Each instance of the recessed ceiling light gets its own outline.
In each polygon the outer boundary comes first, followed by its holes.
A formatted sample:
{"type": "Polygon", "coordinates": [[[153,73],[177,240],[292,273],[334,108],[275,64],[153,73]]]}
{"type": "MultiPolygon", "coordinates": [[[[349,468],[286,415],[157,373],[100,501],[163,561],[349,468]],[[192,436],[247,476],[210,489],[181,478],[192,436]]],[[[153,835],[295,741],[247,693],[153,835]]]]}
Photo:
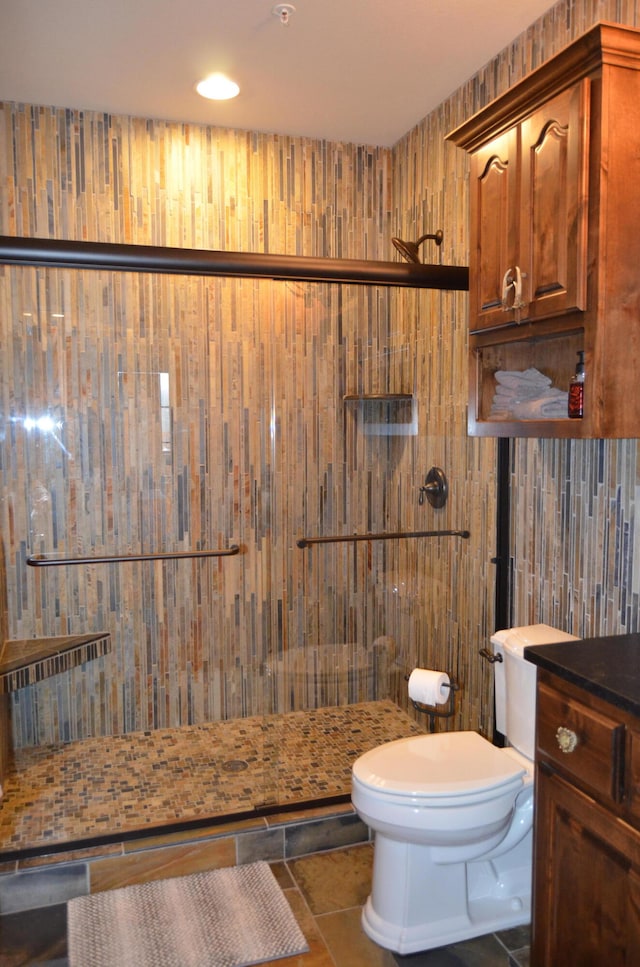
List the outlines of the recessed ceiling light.
{"type": "Polygon", "coordinates": [[[221,73],[215,73],[210,75],[196,85],[197,92],[203,97],[214,100],[225,100],[230,99],[238,95],[239,91],[239,85],[221,73]]]}

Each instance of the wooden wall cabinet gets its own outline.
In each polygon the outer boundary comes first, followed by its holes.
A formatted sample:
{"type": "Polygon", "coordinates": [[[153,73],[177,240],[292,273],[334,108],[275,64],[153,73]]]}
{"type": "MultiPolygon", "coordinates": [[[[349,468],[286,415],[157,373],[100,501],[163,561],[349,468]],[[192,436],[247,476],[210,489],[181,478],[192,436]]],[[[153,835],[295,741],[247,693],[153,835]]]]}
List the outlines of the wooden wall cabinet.
{"type": "Polygon", "coordinates": [[[557,437],[636,437],[640,435],[640,395],[635,391],[640,354],[640,237],[637,230],[640,218],[640,31],[601,23],[447,136],[470,153],[470,267],[469,330],[470,382],[468,430],[471,435],[557,437]],[[492,415],[497,370],[518,371],[535,368],[551,379],[553,387],[567,392],[580,350],[585,352],[585,413],[583,418],[525,419],[515,414],[492,415]]]}
{"type": "Polygon", "coordinates": [[[470,329],[474,333],[557,316],[586,308],[587,170],[589,83],[585,78],[546,103],[519,124],[494,139],[471,155],[471,223],[475,226],[472,261],[478,269],[471,276],[473,287],[470,302],[470,329]]]}
{"type": "Polygon", "coordinates": [[[578,964],[582,967],[630,967],[640,963],[640,720],[539,668],[538,673],[535,810],[534,815],[534,846],[532,967],[557,967],[561,964],[578,964]]]}

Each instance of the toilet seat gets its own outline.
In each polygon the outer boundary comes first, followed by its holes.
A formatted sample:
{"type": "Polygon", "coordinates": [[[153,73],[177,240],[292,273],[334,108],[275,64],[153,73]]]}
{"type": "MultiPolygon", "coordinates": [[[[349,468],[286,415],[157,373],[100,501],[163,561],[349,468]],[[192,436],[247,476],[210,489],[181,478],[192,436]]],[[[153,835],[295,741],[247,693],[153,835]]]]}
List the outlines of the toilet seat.
{"type": "Polygon", "coordinates": [[[386,797],[418,800],[429,800],[465,798],[476,799],[478,795],[516,784],[528,772],[523,763],[490,743],[476,732],[464,731],[414,736],[386,743],[363,754],[354,762],[353,773],[355,781],[386,797]]]}

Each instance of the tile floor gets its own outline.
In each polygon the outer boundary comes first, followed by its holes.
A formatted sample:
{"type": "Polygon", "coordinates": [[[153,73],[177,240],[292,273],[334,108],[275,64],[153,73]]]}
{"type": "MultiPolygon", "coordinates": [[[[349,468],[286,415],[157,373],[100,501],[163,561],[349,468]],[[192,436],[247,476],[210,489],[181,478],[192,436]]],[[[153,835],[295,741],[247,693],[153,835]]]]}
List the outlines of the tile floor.
{"type": "Polygon", "coordinates": [[[64,745],[22,749],[16,752],[14,765],[3,784],[4,795],[0,804],[0,857],[80,842],[107,836],[129,836],[141,832],[149,833],[176,823],[184,824],[240,814],[258,807],[321,801],[350,794],[352,764],[360,754],[386,741],[425,731],[392,701],[382,700],[352,705],[170,729],[78,741],[64,745]]]}
{"type": "MultiPolygon", "coordinates": [[[[363,932],[360,923],[361,908],[369,892],[373,854],[371,843],[310,855],[270,864],[311,947],[308,953],[271,962],[267,967],[529,967],[529,932],[527,928],[519,928],[434,950],[402,957],[382,949],[369,940],[363,932]]],[[[30,964],[67,967],[66,926],[66,905],[59,906],[0,917],[0,963],[5,967],[23,967],[30,964]]]]}

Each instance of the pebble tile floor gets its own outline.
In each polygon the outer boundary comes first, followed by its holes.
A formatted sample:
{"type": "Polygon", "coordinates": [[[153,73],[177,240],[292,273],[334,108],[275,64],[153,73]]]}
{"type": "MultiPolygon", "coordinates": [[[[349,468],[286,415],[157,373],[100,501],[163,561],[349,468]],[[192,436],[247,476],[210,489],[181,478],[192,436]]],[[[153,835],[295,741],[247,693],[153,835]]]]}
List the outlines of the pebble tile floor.
{"type": "MultiPolygon", "coordinates": [[[[309,953],[269,962],[265,967],[529,967],[529,928],[517,928],[425,952],[402,956],[379,947],[364,934],[360,922],[362,906],[370,890],[373,850],[370,843],[344,849],[315,854],[270,864],[282,888],[309,946],[309,953]]],[[[39,964],[51,967],[68,967],[66,935],[66,905],[0,917],[0,963],[5,967],[39,964]]]]}

